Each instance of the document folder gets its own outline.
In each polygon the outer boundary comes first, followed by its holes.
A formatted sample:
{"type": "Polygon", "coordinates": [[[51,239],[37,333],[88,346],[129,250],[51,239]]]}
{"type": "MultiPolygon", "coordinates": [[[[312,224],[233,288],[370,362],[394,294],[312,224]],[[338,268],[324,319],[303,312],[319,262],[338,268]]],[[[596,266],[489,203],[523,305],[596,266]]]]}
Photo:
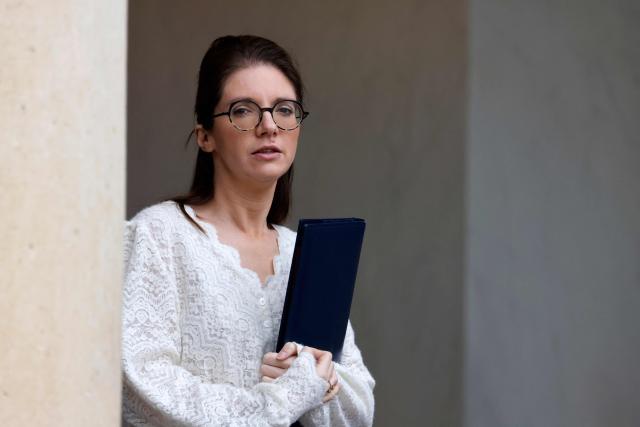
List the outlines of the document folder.
{"type": "Polygon", "coordinates": [[[299,223],[288,284],[281,321],[276,351],[280,350],[286,342],[293,341],[333,353],[333,360],[339,361],[344,341],[351,305],[365,227],[365,220],[358,218],[338,218],[336,219],[301,219],[299,223]]]}

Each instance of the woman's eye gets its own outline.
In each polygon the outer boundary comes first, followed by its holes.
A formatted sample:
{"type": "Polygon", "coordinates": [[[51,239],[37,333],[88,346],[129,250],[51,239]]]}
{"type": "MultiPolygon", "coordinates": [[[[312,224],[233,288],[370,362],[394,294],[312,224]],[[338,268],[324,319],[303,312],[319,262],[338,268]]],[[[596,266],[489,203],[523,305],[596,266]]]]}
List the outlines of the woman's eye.
{"type": "Polygon", "coordinates": [[[291,108],[287,107],[281,107],[277,109],[277,113],[281,115],[289,115],[293,114],[293,110],[291,108]]]}
{"type": "Polygon", "coordinates": [[[237,108],[232,111],[232,114],[235,116],[241,116],[246,115],[250,113],[250,110],[249,110],[245,108],[237,108]]]}

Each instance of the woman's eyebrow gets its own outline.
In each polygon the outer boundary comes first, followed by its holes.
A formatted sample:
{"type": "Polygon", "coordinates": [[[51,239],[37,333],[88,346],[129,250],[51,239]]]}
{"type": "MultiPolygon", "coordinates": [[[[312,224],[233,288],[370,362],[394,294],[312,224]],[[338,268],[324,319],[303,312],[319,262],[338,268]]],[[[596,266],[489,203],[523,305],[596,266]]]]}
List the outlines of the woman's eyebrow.
{"type": "Polygon", "coordinates": [[[249,101],[256,102],[253,98],[247,97],[240,97],[229,100],[226,105],[230,105],[236,102],[241,101],[249,101]]]}
{"type": "MultiPolygon", "coordinates": [[[[233,99],[232,99],[226,104],[229,106],[234,103],[236,102],[243,101],[250,101],[260,105],[256,100],[250,97],[238,97],[233,99]]],[[[297,101],[297,97],[279,97],[274,100],[274,101],[272,105],[274,105],[279,102],[283,101],[294,100],[292,101],[297,101]]]]}
{"type": "Polygon", "coordinates": [[[278,97],[280,98],[276,98],[276,101],[275,99],[274,104],[282,101],[291,101],[289,100],[297,101],[297,97],[278,97]]]}

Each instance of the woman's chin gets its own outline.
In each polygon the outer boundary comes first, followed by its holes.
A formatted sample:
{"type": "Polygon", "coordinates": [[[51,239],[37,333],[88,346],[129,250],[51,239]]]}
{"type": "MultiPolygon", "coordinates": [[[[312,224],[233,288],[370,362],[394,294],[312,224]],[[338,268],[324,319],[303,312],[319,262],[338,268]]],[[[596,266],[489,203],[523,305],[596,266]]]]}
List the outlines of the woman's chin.
{"type": "Polygon", "coordinates": [[[289,169],[291,165],[282,164],[285,162],[281,162],[277,163],[265,164],[255,166],[252,171],[251,175],[256,179],[264,182],[268,182],[276,180],[285,174],[289,169]]]}
{"type": "Polygon", "coordinates": [[[252,174],[252,178],[257,182],[265,184],[274,184],[282,176],[288,171],[281,168],[273,169],[275,170],[268,170],[256,171],[252,174]],[[261,173],[255,173],[257,172],[263,172],[261,173]]]}

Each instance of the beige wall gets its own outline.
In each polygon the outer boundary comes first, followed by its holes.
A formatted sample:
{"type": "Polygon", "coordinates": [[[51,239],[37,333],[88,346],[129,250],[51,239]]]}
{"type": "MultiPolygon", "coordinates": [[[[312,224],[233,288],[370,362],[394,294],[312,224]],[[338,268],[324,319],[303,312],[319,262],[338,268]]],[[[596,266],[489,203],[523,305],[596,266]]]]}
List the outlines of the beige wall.
{"type": "Polygon", "coordinates": [[[360,216],[368,222],[352,315],[358,343],[376,379],[376,426],[459,426],[461,421],[463,230],[463,179],[466,90],[466,4],[462,1],[403,1],[399,2],[343,1],[305,2],[255,2],[247,3],[196,1],[184,3],[140,1],[130,2],[128,148],[128,216],[158,199],[188,189],[195,157],[195,144],[185,151],[182,145],[192,125],[197,70],[202,56],[213,39],[224,34],[254,33],[271,38],[290,50],[299,62],[308,90],[309,118],[305,121],[297,156],[294,186],[294,207],[289,225],[295,229],[299,217],[360,216]]]}
{"type": "Polygon", "coordinates": [[[124,198],[126,3],[121,1],[103,3],[62,0],[54,2],[22,1],[0,1],[0,186],[0,216],[2,235],[0,242],[0,423],[4,426],[114,426],[120,423],[120,300],[124,198]]]}

